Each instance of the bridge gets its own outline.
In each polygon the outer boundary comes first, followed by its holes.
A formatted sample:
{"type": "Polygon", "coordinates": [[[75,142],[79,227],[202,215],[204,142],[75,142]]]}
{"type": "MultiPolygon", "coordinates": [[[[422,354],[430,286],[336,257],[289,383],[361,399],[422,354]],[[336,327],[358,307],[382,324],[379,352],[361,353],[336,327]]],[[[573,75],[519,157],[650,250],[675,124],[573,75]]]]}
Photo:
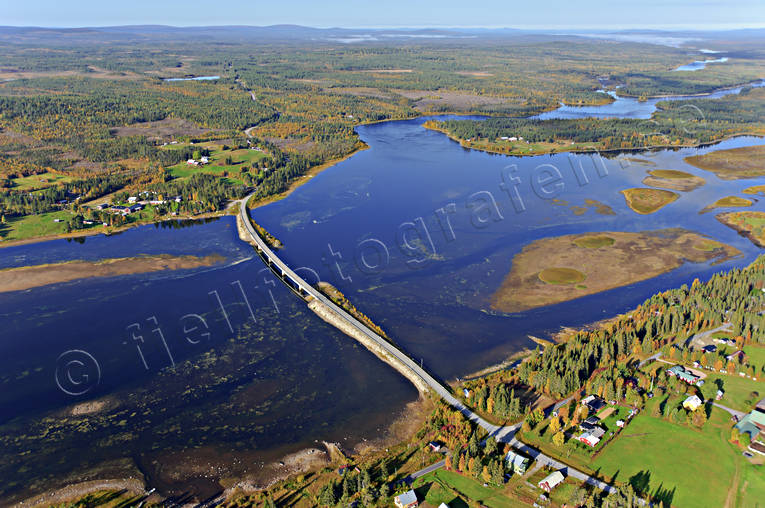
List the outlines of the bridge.
{"type": "Polygon", "coordinates": [[[515,435],[521,424],[501,427],[490,423],[478,415],[453,396],[451,392],[419,365],[395,346],[337,305],[297,274],[274,253],[253,227],[247,206],[250,196],[240,201],[240,218],[247,231],[254,241],[257,252],[270,269],[291,289],[305,300],[317,300],[327,307],[334,315],[373,342],[391,356],[398,360],[410,374],[418,378],[446,402],[459,411],[469,420],[480,426],[498,441],[506,442],[527,454],[532,458],[557,469],[562,469],[570,475],[609,493],[615,491],[614,487],[543,454],[539,451],[515,439],[515,435]]]}

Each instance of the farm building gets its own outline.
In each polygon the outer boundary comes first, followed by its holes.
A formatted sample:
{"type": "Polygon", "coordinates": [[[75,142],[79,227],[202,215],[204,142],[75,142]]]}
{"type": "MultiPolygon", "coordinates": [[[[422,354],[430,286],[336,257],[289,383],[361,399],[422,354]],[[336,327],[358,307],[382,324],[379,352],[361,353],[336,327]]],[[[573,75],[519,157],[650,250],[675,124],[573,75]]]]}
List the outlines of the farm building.
{"type": "Polygon", "coordinates": [[[549,493],[557,486],[565,480],[564,475],[559,471],[555,471],[549,475],[539,482],[538,486],[545,491],[549,493]]]}
{"type": "Polygon", "coordinates": [[[667,370],[667,375],[675,377],[686,383],[691,385],[700,386],[704,384],[704,381],[698,376],[687,370],[683,367],[679,365],[675,365],[667,370]]]}

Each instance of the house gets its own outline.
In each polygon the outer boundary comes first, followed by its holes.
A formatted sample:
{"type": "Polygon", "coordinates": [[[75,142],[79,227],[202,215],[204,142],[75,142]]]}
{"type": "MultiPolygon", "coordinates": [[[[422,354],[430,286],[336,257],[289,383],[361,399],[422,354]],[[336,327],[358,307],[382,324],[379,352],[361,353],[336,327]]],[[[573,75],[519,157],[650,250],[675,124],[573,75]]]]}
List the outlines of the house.
{"type": "Polygon", "coordinates": [[[337,469],[337,474],[341,476],[352,470],[352,466],[346,464],[341,466],[337,469]]]}
{"type": "Polygon", "coordinates": [[[599,397],[594,395],[590,395],[580,402],[582,405],[587,407],[591,413],[597,412],[601,409],[606,406],[605,401],[599,397]]]}
{"type": "Polygon", "coordinates": [[[584,433],[577,437],[579,441],[584,443],[594,448],[599,442],[600,438],[593,435],[589,433],[584,433]]]}
{"type": "Polygon", "coordinates": [[[683,403],[683,407],[688,410],[692,411],[696,411],[700,407],[703,405],[703,402],[697,395],[693,395],[686,398],[683,403]]]}
{"type": "Polygon", "coordinates": [[[723,398],[724,394],[724,392],[723,391],[718,389],[716,393],[715,401],[716,400],[720,400],[723,398]]]}
{"type": "Polygon", "coordinates": [[[438,508],[449,508],[449,505],[445,503],[442,502],[439,506],[438,508]]]}
{"type": "Polygon", "coordinates": [[[667,370],[668,376],[676,377],[682,381],[688,384],[697,386],[701,386],[705,383],[700,377],[687,370],[683,367],[679,365],[675,365],[667,370]]]}
{"type": "Polygon", "coordinates": [[[200,159],[199,163],[201,164],[205,164],[209,163],[209,158],[206,156],[202,156],[200,159]]]}
{"type": "Polygon", "coordinates": [[[530,459],[510,450],[505,457],[506,468],[512,472],[522,475],[526,472],[531,461],[530,459]]]}
{"type": "Polygon", "coordinates": [[[399,508],[407,508],[414,507],[418,506],[418,501],[415,493],[412,489],[406,492],[395,497],[394,501],[395,505],[399,508]]]}
{"type": "Polygon", "coordinates": [[[431,441],[429,444],[429,446],[433,452],[438,452],[440,451],[442,446],[441,443],[440,443],[436,441],[431,441]]]}
{"type": "Polygon", "coordinates": [[[745,353],[740,350],[735,352],[730,355],[726,356],[727,361],[732,361],[740,363],[738,364],[742,364],[746,363],[747,357],[745,353]]]}
{"type": "Polygon", "coordinates": [[[469,389],[465,388],[463,388],[463,393],[466,398],[470,398],[471,396],[471,391],[469,389]]]}
{"type": "Polygon", "coordinates": [[[106,203],[102,203],[97,205],[96,204],[96,209],[99,210],[103,210],[107,208],[108,208],[109,205],[106,203]]]}
{"type": "Polygon", "coordinates": [[[193,159],[189,159],[188,161],[187,159],[187,164],[190,165],[197,166],[198,164],[198,162],[193,159]]]}
{"type": "Polygon", "coordinates": [[[625,425],[625,421],[620,419],[616,421],[616,426],[620,428],[623,428],[625,425]]]}
{"type": "Polygon", "coordinates": [[[550,492],[557,486],[564,481],[564,475],[559,471],[555,471],[549,475],[539,482],[538,486],[546,492],[550,492]]]}
{"type": "Polygon", "coordinates": [[[707,345],[703,347],[702,350],[705,353],[715,353],[717,350],[717,346],[713,345],[707,345]]]}
{"type": "Polygon", "coordinates": [[[600,418],[594,415],[593,416],[589,416],[585,421],[585,423],[588,423],[592,425],[596,425],[600,422],[600,418]]]}
{"type": "Polygon", "coordinates": [[[136,203],[138,199],[136,196],[132,196],[128,197],[128,203],[136,203]]]}
{"type": "Polygon", "coordinates": [[[741,433],[747,433],[750,437],[750,444],[748,447],[749,450],[765,456],[765,398],[757,404],[757,405],[751,412],[743,417],[734,427],[741,433]]]}

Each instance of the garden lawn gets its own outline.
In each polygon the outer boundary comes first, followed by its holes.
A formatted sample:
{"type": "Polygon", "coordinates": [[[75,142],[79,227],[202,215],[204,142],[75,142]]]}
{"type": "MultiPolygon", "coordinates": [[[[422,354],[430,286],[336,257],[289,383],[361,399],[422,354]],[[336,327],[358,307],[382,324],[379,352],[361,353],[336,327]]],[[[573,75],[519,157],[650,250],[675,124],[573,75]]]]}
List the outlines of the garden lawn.
{"type": "Polygon", "coordinates": [[[591,469],[598,471],[607,477],[615,476],[615,481],[623,484],[628,482],[640,484],[640,478],[647,483],[647,490],[654,496],[660,491],[664,493],[661,497],[675,507],[724,506],[727,496],[736,476],[737,462],[744,458],[726,441],[730,434],[729,415],[721,410],[713,409],[712,415],[703,430],[676,424],[650,416],[651,409],[647,409],[631,421],[623,431],[591,464],[591,469]]]}
{"type": "Polygon", "coordinates": [[[747,355],[749,359],[749,363],[755,366],[756,372],[765,365],[765,346],[761,345],[752,345],[744,347],[744,351],[747,355]]]}
{"type": "Polygon", "coordinates": [[[65,222],[73,217],[72,213],[68,211],[56,211],[36,215],[8,218],[5,225],[0,226],[0,236],[4,240],[19,240],[33,237],[63,234],[66,232],[66,227],[65,222]],[[54,222],[54,219],[60,219],[64,221],[59,223],[54,222]]]}
{"type": "Polygon", "coordinates": [[[414,485],[415,489],[431,482],[435,485],[441,484],[446,487],[453,489],[464,499],[477,502],[490,508],[513,508],[526,507],[527,505],[516,499],[510,497],[506,488],[494,486],[483,487],[483,483],[471,477],[454,472],[448,471],[441,469],[417,479],[414,485]]]}
{"type": "Polygon", "coordinates": [[[740,411],[749,412],[758,401],[765,397],[765,383],[759,377],[757,381],[737,375],[732,375],[713,373],[709,373],[701,390],[706,399],[714,399],[717,391],[717,385],[716,380],[722,380],[722,389],[724,393],[723,399],[719,403],[726,406],[740,411]],[[753,391],[758,394],[753,396],[753,391]]]}

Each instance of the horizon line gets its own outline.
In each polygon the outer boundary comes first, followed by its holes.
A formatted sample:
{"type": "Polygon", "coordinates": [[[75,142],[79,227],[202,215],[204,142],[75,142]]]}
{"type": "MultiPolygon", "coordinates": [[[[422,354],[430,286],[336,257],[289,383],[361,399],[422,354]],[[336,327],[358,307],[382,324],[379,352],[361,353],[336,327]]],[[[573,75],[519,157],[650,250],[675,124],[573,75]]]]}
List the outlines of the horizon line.
{"type": "Polygon", "coordinates": [[[131,23],[127,24],[79,25],[45,25],[23,24],[0,24],[2,28],[74,29],[91,29],[145,27],[190,28],[228,28],[232,27],[251,28],[269,28],[285,26],[322,30],[414,30],[432,29],[453,30],[507,30],[530,31],[561,30],[616,31],[645,30],[660,31],[681,31],[698,32],[740,30],[765,29],[765,23],[725,23],[701,25],[697,24],[690,24],[616,25],[612,26],[594,25],[527,25],[523,26],[501,25],[363,25],[355,26],[305,25],[297,23],[276,23],[261,25],[239,24],[191,24],[177,25],[161,23],[131,23]]]}

